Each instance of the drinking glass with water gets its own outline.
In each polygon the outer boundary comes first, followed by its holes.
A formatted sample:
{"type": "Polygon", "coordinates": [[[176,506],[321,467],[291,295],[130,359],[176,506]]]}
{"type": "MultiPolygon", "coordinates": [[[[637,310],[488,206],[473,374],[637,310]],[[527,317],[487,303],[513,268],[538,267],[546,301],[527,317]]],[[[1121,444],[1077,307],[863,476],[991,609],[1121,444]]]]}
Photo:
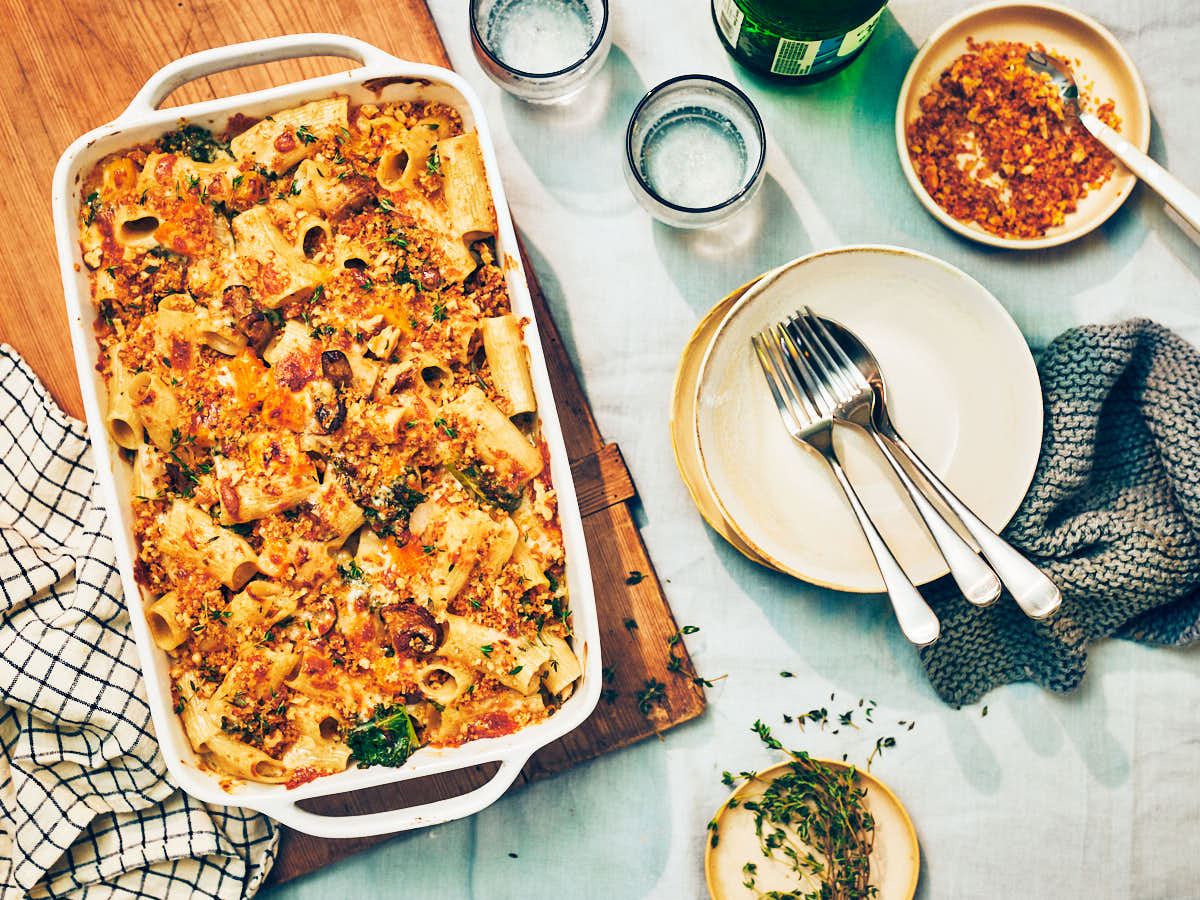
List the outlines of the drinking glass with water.
{"type": "Polygon", "coordinates": [[[675,227],[691,228],[707,226],[725,220],[750,203],[761,181],[766,145],[763,122],[746,94],[722,79],[704,75],[685,75],[665,81],[647,93],[633,113],[626,134],[626,179],[637,200],[657,219],[675,227]]]}
{"type": "Polygon", "coordinates": [[[607,0],[471,0],[469,13],[473,50],[485,73],[504,90],[531,103],[556,103],[571,99],[604,64],[612,43],[608,28],[609,12],[607,0]]]}

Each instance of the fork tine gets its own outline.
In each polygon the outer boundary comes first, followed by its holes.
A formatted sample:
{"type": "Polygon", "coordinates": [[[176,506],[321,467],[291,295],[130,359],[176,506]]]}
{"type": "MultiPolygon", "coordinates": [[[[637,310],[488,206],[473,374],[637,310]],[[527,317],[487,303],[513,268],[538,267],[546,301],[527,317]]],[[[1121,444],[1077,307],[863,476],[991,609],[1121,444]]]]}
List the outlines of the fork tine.
{"type": "Polygon", "coordinates": [[[860,390],[842,371],[810,324],[801,314],[797,313],[788,320],[789,332],[798,339],[819,376],[830,386],[838,401],[850,400],[860,390]]]}
{"type": "Polygon", "coordinates": [[[760,335],[752,335],[751,342],[757,356],[765,378],[778,410],[786,428],[793,433],[797,433],[802,430],[800,425],[795,416],[788,401],[783,397],[781,380],[775,370],[775,363],[769,356],[765,346],[765,339],[760,335]]]}
{"type": "Polygon", "coordinates": [[[767,351],[797,419],[801,420],[802,427],[806,427],[819,420],[822,416],[819,401],[796,380],[779,339],[778,325],[764,330],[762,333],[767,351]]]}
{"type": "Polygon", "coordinates": [[[813,400],[821,417],[829,415],[838,402],[826,388],[824,381],[816,372],[787,329],[781,324],[776,327],[781,346],[785,349],[788,358],[792,364],[790,368],[792,375],[797,377],[813,400]]]}
{"type": "Polygon", "coordinates": [[[831,334],[820,317],[814,314],[810,307],[804,305],[803,314],[806,319],[823,339],[825,344],[832,350],[843,372],[859,389],[868,388],[869,384],[858,367],[848,356],[837,339],[831,334]]]}

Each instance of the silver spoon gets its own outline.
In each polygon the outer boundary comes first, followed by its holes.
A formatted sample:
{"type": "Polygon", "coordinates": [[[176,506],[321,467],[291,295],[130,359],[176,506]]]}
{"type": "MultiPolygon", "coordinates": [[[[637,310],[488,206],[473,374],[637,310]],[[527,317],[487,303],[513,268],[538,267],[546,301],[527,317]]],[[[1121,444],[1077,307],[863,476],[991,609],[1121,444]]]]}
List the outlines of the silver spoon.
{"type": "Polygon", "coordinates": [[[854,364],[871,385],[876,394],[874,424],[876,429],[903,453],[960,521],[978,545],[993,570],[1027,616],[1036,619],[1044,618],[1056,610],[1061,602],[1061,593],[1051,580],[983,522],[948,488],[898,433],[887,412],[886,387],[878,364],[872,354],[855,334],[832,320],[823,320],[854,364]]]}
{"type": "Polygon", "coordinates": [[[1091,113],[1079,109],[1079,89],[1070,71],[1056,60],[1040,52],[1032,51],[1026,54],[1026,64],[1035,72],[1048,75],[1062,97],[1067,114],[1077,119],[1088,131],[1141,180],[1162,197],[1189,224],[1200,232],[1200,197],[1147,155],[1091,113]]]}

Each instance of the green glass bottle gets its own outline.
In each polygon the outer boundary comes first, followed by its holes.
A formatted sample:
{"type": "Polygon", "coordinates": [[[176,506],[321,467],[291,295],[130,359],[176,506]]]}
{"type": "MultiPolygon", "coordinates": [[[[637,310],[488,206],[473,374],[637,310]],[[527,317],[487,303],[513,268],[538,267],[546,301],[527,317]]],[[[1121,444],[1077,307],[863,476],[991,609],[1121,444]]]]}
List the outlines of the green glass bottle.
{"type": "Polygon", "coordinates": [[[712,12],[717,31],[728,52],[748,68],[767,75],[798,82],[825,76],[847,64],[859,53],[872,32],[886,5],[886,0],[712,0],[712,12]]]}

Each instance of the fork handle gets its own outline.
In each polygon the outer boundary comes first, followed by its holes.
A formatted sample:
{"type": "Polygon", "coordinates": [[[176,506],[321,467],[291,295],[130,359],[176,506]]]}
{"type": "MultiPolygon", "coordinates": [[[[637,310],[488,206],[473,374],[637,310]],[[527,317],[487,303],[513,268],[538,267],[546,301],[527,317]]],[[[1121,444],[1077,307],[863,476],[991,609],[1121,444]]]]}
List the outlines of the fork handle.
{"type": "Polygon", "coordinates": [[[962,523],[980,547],[983,554],[1024,613],[1032,619],[1042,619],[1054,612],[1061,603],[1061,591],[1044,573],[986,525],[950,490],[899,435],[893,432],[887,435],[904,453],[962,523]]]}
{"type": "Polygon", "coordinates": [[[986,606],[998,598],[1001,591],[1001,581],[992,570],[953,528],[922,492],[897,459],[885,441],[874,429],[866,429],[901,482],[907,494],[917,509],[947,564],[954,579],[967,600],[976,606],[986,606]]]}
{"type": "Polygon", "coordinates": [[[875,527],[840,464],[830,458],[829,462],[850,503],[869,545],[883,579],[895,615],[902,631],[909,641],[919,647],[933,643],[940,634],[940,622],[900,566],[875,527]]]}
{"type": "Polygon", "coordinates": [[[1150,157],[1090,112],[1080,112],[1079,119],[1086,129],[1164,200],[1194,229],[1200,231],[1200,197],[1150,157]]]}

